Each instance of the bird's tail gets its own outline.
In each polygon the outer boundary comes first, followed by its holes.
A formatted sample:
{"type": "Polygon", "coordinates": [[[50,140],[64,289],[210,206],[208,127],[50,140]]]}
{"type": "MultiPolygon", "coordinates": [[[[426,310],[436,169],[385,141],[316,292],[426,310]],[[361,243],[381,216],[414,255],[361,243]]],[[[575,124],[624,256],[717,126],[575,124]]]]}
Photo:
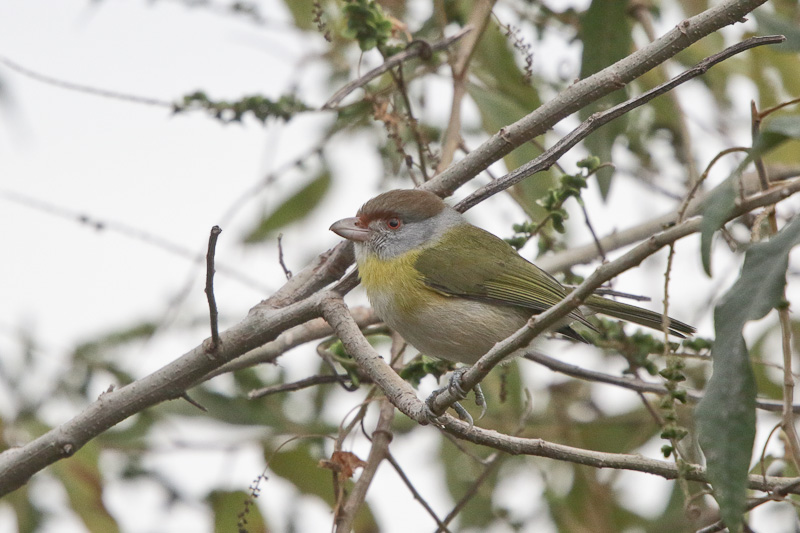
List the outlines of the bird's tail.
{"type": "MultiPolygon", "coordinates": [[[[590,308],[594,312],[630,322],[656,330],[662,330],[663,314],[636,306],[612,300],[595,295],[591,295],[585,301],[585,305],[590,308]]],[[[669,331],[671,334],[681,338],[685,338],[695,333],[696,328],[673,318],[669,318],[669,331]]]]}

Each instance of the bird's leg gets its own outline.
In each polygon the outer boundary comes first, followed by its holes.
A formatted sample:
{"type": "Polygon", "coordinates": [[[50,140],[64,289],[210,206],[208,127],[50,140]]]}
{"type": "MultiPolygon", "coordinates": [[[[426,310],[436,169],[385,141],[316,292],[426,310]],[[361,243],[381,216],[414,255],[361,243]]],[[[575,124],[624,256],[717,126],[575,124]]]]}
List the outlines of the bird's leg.
{"type": "MultiPolygon", "coordinates": [[[[439,418],[433,411],[432,404],[439,395],[448,390],[449,386],[442,387],[433,391],[425,401],[426,417],[435,424],[439,418]]],[[[460,403],[457,401],[451,405],[456,412],[460,420],[467,422],[471,429],[474,424],[474,421],[472,417],[460,403]]],[[[463,394],[462,399],[466,396],[463,394]]]]}
{"type": "MultiPolygon", "coordinates": [[[[435,399],[441,394],[447,390],[451,390],[461,401],[467,397],[467,391],[464,390],[462,384],[462,377],[468,368],[457,368],[452,374],[447,385],[434,390],[425,402],[428,413],[428,418],[433,421],[437,418],[432,409],[432,405],[435,399]]],[[[473,418],[457,400],[452,406],[461,420],[467,422],[471,428],[474,424],[473,418]]],[[[481,414],[479,419],[484,416],[487,408],[485,397],[479,384],[473,388],[476,399],[476,403],[481,409],[481,414]]]]}
{"type": "MultiPolygon", "coordinates": [[[[452,374],[449,382],[448,387],[453,390],[463,399],[467,397],[467,391],[464,390],[462,384],[462,376],[468,369],[468,367],[464,367],[455,370],[452,374]]],[[[479,419],[483,418],[486,412],[487,408],[486,400],[479,383],[472,389],[475,394],[475,404],[481,408],[481,412],[479,419]]]]}
{"type": "Polygon", "coordinates": [[[485,396],[479,383],[472,389],[475,394],[475,400],[476,404],[481,408],[481,412],[479,418],[479,420],[483,418],[487,410],[487,405],[485,396]]]}

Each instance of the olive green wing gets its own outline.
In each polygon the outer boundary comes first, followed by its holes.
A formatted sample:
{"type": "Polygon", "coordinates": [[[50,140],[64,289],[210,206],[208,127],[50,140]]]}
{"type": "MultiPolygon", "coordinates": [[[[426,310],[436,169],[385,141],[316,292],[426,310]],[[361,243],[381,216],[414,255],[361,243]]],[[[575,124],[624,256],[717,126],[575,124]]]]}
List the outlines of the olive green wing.
{"type": "MultiPolygon", "coordinates": [[[[506,242],[492,234],[469,224],[465,224],[447,232],[433,247],[423,249],[414,265],[422,276],[424,283],[432,289],[446,296],[456,296],[498,304],[524,307],[532,310],[533,314],[545,311],[563,299],[568,294],[563,286],[551,276],[523,258],[506,242]],[[466,257],[463,261],[453,265],[452,257],[466,257]]],[[[579,311],[575,310],[568,317],[595,329],[586,320],[579,311]]]]}

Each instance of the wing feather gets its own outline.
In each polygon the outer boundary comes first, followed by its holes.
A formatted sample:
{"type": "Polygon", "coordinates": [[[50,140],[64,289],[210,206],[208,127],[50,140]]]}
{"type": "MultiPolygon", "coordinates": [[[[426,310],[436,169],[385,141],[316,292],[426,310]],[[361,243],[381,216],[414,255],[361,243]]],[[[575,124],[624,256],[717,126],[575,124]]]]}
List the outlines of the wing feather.
{"type": "MultiPolygon", "coordinates": [[[[504,305],[518,306],[530,309],[536,314],[542,312],[556,304],[567,295],[567,291],[555,278],[523,258],[507,243],[489,232],[466,223],[448,232],[432,247],[424,249],[415,262],[415,267],[422,275],[424,283],[432,289],[446,296],[455,296],[504,305]],[[464,256],[464,250],[480,250],[479,256],[473,256],[458,265],[453,264],[452,257],[464,256]]],[[[576,309],[568,315],[570,319],[595,328],[576,309]]]]}

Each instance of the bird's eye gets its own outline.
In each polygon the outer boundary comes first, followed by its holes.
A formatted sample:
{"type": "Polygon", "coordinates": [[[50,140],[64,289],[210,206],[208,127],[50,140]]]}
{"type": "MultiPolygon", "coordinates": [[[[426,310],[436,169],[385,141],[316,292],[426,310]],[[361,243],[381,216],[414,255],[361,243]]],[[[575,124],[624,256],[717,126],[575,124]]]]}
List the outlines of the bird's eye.
{"type": "Polygon", "coordinates": [[[389,219],[386,222],[386,226],[390,229],[395,230],[399,228],[402,224],[401,220],[398,218],[394,217],[389,219]]]}

